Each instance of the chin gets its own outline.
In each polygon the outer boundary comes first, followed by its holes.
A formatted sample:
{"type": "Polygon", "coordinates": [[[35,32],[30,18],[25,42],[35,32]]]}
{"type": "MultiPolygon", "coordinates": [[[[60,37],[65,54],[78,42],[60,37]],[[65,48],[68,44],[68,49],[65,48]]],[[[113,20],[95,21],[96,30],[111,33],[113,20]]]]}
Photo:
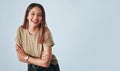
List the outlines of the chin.
{"type": "Polygon", "coordinates": [[[39,26],[39,24],[33,23],[34,28],[35,27],[39,26]]]}

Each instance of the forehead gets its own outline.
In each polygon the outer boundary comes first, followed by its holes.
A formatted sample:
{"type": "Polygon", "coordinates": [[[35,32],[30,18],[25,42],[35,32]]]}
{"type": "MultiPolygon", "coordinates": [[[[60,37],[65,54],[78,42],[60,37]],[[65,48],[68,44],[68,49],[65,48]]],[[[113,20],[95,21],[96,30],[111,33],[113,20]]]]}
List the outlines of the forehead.
{"type": "Polygon", "coordinates": [[[39,7],[35,6],[37,7],[33,7],[29,12],[40,13],[42,13],[42,11],[39,7]]]}

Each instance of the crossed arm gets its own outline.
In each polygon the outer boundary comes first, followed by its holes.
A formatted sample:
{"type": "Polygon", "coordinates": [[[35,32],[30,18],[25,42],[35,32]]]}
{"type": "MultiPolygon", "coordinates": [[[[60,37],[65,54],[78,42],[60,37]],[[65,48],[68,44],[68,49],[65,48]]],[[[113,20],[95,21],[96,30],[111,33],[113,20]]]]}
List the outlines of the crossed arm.
{"type": "Polygon", "coordinates": [[[47,46],[43,45],[44,47],[44,51],[42,53],[42,57],[40,58],[35,58],[28,55],[24,52],[23,47],[19,44],[16,43],[16,46],[17,56],[19,60],[20,61],[25,63],[29,63],[40,66],[48,68],[46,67],[49,67],[52,55],[52,48],[47,46]],[[27,56],[27,61],[26,59],[27,56]]]}

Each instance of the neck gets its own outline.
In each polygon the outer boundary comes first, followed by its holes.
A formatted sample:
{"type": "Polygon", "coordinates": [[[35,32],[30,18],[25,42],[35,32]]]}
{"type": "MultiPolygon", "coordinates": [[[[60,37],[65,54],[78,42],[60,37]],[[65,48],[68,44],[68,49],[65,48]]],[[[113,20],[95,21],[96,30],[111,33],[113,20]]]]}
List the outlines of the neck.
{"type": "Polygon", "coordinates": [[[29,25],[28,30],[30,34],[34,34],[38,32],[39,28],[40,27],[30,27],[29,25]]]}

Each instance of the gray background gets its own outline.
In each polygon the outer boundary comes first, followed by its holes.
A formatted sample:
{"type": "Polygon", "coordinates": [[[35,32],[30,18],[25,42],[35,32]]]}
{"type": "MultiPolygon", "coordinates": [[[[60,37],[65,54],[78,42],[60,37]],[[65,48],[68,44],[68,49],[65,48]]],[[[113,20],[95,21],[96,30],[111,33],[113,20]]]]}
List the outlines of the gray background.
{"type": "Polygon", "coordinates": [[[27,67],[25,63],[22,63],[18,61],[15,50],[15,42],[14,40],[17,28],[23,23],[23,19],[26,7],[32,2],[36,2],[40,3],[44,6],[46,13],[47,23],[52,33],[56,45],[53,47],[53,51],[57,57],[60,65],[61,71],[120,71],[120,27],[120,0],[33,0],[35,1],[29,0],[0,0],[0,71],[27,71],[27,67]]]}

